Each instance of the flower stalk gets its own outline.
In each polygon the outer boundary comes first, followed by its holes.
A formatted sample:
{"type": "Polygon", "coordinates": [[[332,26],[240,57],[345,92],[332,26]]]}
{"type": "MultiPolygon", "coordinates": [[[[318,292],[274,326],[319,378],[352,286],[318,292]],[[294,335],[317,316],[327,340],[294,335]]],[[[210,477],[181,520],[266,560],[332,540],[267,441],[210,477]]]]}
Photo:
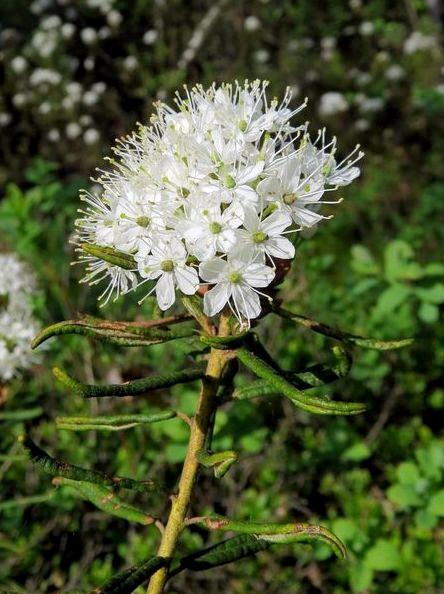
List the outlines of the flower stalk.
{"type": "MultiPolygon", "coordinates": [[[[202,381],[201,391],[195,414],[191,422],[188,447],[180,478],[177,494],[173,496],[170,514],[157,553],[159,557],[171,558],[174,552],[181,533],[186,526],[186,518],[197,478],[199,467],[199,454],[206,446],[207,436],[211,433],[217,407],[217,394],[223,372],[227,363],[232,356],[231,351],[212,348],[210,352],[208,359],[205,375],[202,381]]],[[[162,594],[168,577],[168,567],[162,567],[152,576],[146,594],[162,594]]],[[[229,316],[221,316],[219,327],[218,336],[228,336],[230,331],[229,316]]]]}

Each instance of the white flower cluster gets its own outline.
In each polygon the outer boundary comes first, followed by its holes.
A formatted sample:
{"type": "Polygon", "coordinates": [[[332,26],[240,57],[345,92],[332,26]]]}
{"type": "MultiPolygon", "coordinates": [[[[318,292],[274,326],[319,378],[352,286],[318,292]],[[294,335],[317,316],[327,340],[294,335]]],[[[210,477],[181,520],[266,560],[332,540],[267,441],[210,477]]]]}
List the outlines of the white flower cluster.
{"type": "Polygon", "coordinates": [[[30,302],[31,295],[36,291],[35,279],[26,266],[12,254],[0,254],[0,381],[8,381],[21,369],[26,369],[36,361],[36,355],[31,351],[30,344],[32,339],[39,330],[39,325],[34,318],[30,302]]]}
{"type": "Polygon", "coordinates": [[[227,303],[242,323],[258,316],[261,310],[259,297],[275,278],[277,260],[294,258],[295,249],[288,237],[323,220],[322,205],[338,202],[326,198],[328,192],[352,182],[360,173],[355,164],[362,156],[357,147],[343,162],[335,161],[336,139],[327,142],[323,129],[313,141],[307,131],[307,124],[293,126],[290,119],[305,106],[305,102],[296,109],[290,109],[291,93],[287,92],[282,102],[266,99],[267,82],[256,81],[252,83],[213,85],[207,90],[198,86],[176,98],[177,110],[160,103],[149,127],[140,126],[138,132],[118,142],[115,148],[114,170],[103,174],[98,181],[104,190],[101,194],[83,194],[87,206],[77,223],[79,232],[78,241],[116,250],[134,258],[134,270],[124,269],[93,256],[82,256],[88,263],[88,273],[84,280],[93,284],[108,276],[110,284],[101,296],[107,300],[115,291],[118,295],[154,279],[158,304],[163,311],[174,305],[176,289],[187,295],[194,294],[203,283],[213,285],[204,295],[204,312],[210,316],[217,314],[227,303]]]}

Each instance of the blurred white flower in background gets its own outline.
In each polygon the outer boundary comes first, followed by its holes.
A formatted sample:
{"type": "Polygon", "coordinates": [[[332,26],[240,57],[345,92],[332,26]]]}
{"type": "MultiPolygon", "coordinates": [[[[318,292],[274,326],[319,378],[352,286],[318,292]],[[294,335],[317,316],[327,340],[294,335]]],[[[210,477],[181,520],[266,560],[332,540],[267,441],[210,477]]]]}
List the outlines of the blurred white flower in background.
{"type": "Polygon", "coordinates": [[[261,22],[259,18],[255,15],[250,15],[245,18],[244,23],[244,29],[248,32],[254,32],[260,29],[261,27],[261,22]]]}
{"type": "Polygon", "coordinates": [[[144,33],[142,40],[144,44],[149,45],[150,45],[154,44],[157,40],[159,35],[158,33],[159,32],[154,29],[150,29],[144,33]]]}
{"type": "Polygon", "coordinates": [[[400,80],[405,77],[405,72],[403,68],[398,64],[392,64],[385,72],[385,77],[389,80],[395,82],[400,80]]]}
{"type": "Polygon", "coordinates": [[[82,130],[80,126],[77,122],[71,122],[69,123],[68,123],[65,129],[66,135],[69,139],[75,139],[81,135],[82,131],[82,130]]]}
{"type": "Polygon", "coordinates": [[[138,66],[138,61],[136,57],[132,55],[127,55],[123,60],[123,66],[125,70],[131,71],[135,70],[138,66]]]}
{"type": "Polygon", "coordinates": [[[54,142],[54,143],[59,141],[61,137],[59,130],[55,129],[52,129],[48,131],[47,137],[50,142],[54,142]]]}
{"type": "Polygon", "coordinates": [[[83,137],[85,144],[90,145],[94,144],[99,141],[100,136],[99,132],[95,129],[94,128],[90,128],[84,132],[83,137]]]}
{"type": "Polygon", "coordinates": [[[82,29],[80,33],[80,37],[83,42],[87,45],[89,45],[94,44],[97,40],[97,32],[94,28],[90,27],[85,27],[87,28],[82,29]]]}
{"type": "MultiPolygon", "coordinates": [[[[307,103],[290,109],[291,95],[289,89],[281,102],[267,97],[267,82],[256,81],[251,83],[185,89],[185,97],[176,96],[177,109],[158,102],[151,126],[139,126],[138,131],[118,142],[114,150],[114,170],[105,173],[97,180],[102,191],[81,195],[86,204],[77,222],[80,259],[88,265],[84,281],[95,284],[107,278],[109,284],[100,297],[105,300],[142,285],[150,287],[144,298],[155,291],[159,306],[166,310],[175,302],[176,291],[194,295],[202,281],[214,285],[205,296],[205,312],[212,315],[228,304],[241,323],[247,325],[260,314],[260,297],[273,280],[280,260],[291,260],[296,253],[290,238],[298,231],[312,229],[327,217],[322,212],[323,205],[339,202],[326,197],[327,193],[352,182],[361,172],[355,164],[362,156],[357,147],[344,161],[336,162],[336,138],[328,141],[324,129],[312,141],[305,123],[293,124],[292,119],[307,103]],[[90,254],[85,244],[94,245],[108,254],[119,254],[117,260],[90,254]]],[[[84,131],[84,141],[96,142],[93,128],[84,131]]],[[[332,94],[338,109],[337,94],[332,94]]]]}
{"type": "Polygon", "coordinates": [[[106,16],[107,23],[108,23],[110,27],[118,27],[122,21],[123,19],[122,15],[119,11],[115,10],[111,10],[106,16]]]}
{"type": "Polygon", "coordinates": [[[50,15],[46,17],[40,22],[40,27],[44,30],[48,31],[52,29],[57,29],[62,25],[62,21],[58,15],[50,15]]]}
{"type": "Polygon", "coordinates": [[[61,32],[62,37],[67,40],[72,38],[76,30],[76,28],[72,23],[66,22],[65,24],[64,22],[60,30],[61,32]]]}
{"type": "Polygon", "coordinates": [[[0,254],[0,381],[9,381],[22,370],[27,369],[38,360],[38,355],[31,351],[30,344],[32,339],[37,333],[40,327],[39,323],[34,319],[31,301],[33,295],[36,291],[36,284],[35,279],[28,267],[12,254],[0,254]]]}
{"type": "Polygon", "coordinates": [[[358,94],[355,99],[358,105],[360,110],[364,113],[374,113],[382,110],[384,106],[384,99],[381,97],[369,97],[363,94],[358,94]]]}
{"type": "Polygon", "coordinates": [[[437,45],[437,40],[434,36],[430,35],[426,35],[419,31],[413,31],[410,35],[404,42],[404,52],[409,55],[415,53],[419,51],[434,49],[437,45]]]}
{"type": "Polygon", "coordinates": [[[346,99],[342,93],[332,91],[323,94],[320,98],[320,103],[318,109],[320,116],[329,116],[345,112],[349,107],[348,103],[346,99]]]}
{"type": "Polygon", "coordinates": [[[16,93],[12,98],[12,102],[14,106],[18,108],[22,107],[26,104],[27,100],[27,96],[23,93],[16,93]]]}
{"type": "Polygon", "coordinates": [[[359,29],[359,33],[363,36],[369,36],[373,34],[375,30],[375,27],[373,23],[369,21],[365,21],[360,24],[359,29]]]}
{"type": "Polygon", "coordinates": [[[26,70],[28,65],[27,61],[24,57],[19,55],[19,56],[14,57],[11,61],[10,65],[12,70],[17,74],[21,74],[22,73],[26,70]]]}
{"type": "Polygon", "coordinates": [[[37,86],[46,84],[51,85],[58,85],[62,80],[61,74],[57,71],[49,69],[43,68],[34,69],[29,78],[30,86],[37,86]]]}
{"type": "Polygon", "coordinates": [[[10,113],[6,112],[0,112],[0,126],[6,126],[12,121],[12,117],[10,113]]]}
{"type": "Polygon", "coordinates": [[[261,48],[254,52],[253,56],[254,56],[255,61],[259,64],[264,64],[268,62],[270,58],[270,54],[268,50],[264,48],[261,48]]]}

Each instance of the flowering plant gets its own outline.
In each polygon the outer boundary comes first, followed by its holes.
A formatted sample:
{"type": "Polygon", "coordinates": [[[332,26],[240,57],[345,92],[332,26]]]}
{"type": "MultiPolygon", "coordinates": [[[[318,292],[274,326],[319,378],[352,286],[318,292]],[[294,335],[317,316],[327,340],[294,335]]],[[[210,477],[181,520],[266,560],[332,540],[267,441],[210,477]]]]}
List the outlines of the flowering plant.
{"type": "Polygon", "coordinates": [[[69,430],[123,430],[143,424],[179,417],[190,427],[188,449],[166,522],[127,502],[118,495],[118,489],[162,493],[166,488],[152,480],[140,481],[82,468],[53,458],[26,436],[22,444],[34,462],[55,476],[56,484],[68,486],[106,512],[131,521],[156,526],[162,535],[157,555],[119,574],[97,592],[130,592],[149,579],[148,594],[163,593],[167,581],[185,569],[199,571],[234,561],[275,545],[318,540],[328,543],[339,556],[346,555],[343,543],[325,527],[293,521],[281,524],[240,521],[216,515],[189,517],[189,509],[200,468],[212,468],[216,478],[221,479],[239,457],[237,451],[213,451],[211,445],[217,409],[238,401],[281,394],[303,411],[323,415],[353,415],[365,411],[363,404],[336,401],[309,393],[312,388],[324,386],[349,373],[352,346],[379,349],[400,348],[411,340],[383,342],[346,333],[284,309],[276,296],[277,287],[289,270],[296,248],[290,237],[311,229],[325,218],[323,204],[339,202],[325,199],[326,193],[351,182],[360,174],[355,164],[362,156],[356,149],[345,161],[335,161],[336,139],[328,142],[322,130],[312,142],[306,124],[294,125],[290,122],[303,106],[292,111],[288,92],[282,102],[267,100],[265,82],[186,90],[186,99],[177,98],[178,111],[159,103],[150,127],[140,127],[138,132],[118,143],[112,171],[101,174],[102,195],[84,193],[87,206],[77,224],[80,259],[88,264],[87,282],[109,281],[101,297],[105,300],[145,286],[143,299],[155,292],[160,311],[170,309],[179,295],[184,310],[146,322],[116,322],[87,317],[58,323],[42,331],[33,342],[35,347],[51,336],[74,333],[124,346],[144,346],[187,338],[196,358],[195,367],[134,380],[120,385],[89,385],[81,383],[61,369],[53,370],[57,379],[84,398],[135,395],[201,379],[200,396],[192,419],[177,410],[156,411],[151,414],[98,417],[67,417],[58,419],[58,427],[69,430]],[[253,328],[258,317],[273,313],[337,341],[331,366],[314,365],[291,371],[283,370],[262,345],[253,328]],[[180,556],[177,551],[180,535],[191,524],[210,530],[236,533],[230,538],[190,556],[180,556]],[[240,364],[258,378],[243,388],[235,383],[240,364]]]}
{"type": "Polygon", "coordinates": [[[214,85],[207,90],[197,87],[176,98],[177,111],[159,102],[151,127],[140,126],[139,131],[119,142],[114,150],[118,160],[110,159],[115,169],[103,173],[98,181],[104,189],[101,195],[83,194],[87,207],[78,223],[81,258],[87,262],[89,271],[84,280],[95,283],[106,277],[110,283],[102,295],[106,301],[113,295],[150,283],[146,296],[155,291],[159,307],[167,311],[175,301],[176,288],[184,295],[194,295],[199,289],[202,281],[213,285],[204,295],[204,313],[211,317],[228,305],[242,326],[248,324],[261,313],[260,296],[270,298],[263,291],[275,281],[277,262],[294,258],[295,248],[289,238],[301,231],[312,228],[327,217],[322,213],[322,205],[340,202],[327,199],[328,193],[353,181],[360,173],[355,164],[362,156],[357,147],[345,160],[338,163],[335,158],[336,138],[328,142],[323,129],[312,142],[307,124],[293,125],[291,119],[304,108],[306,103],[293,110],[289,108],[292,93],[287,92],[282,102],[266,100],[267,83],[257,81],[243,85],[214,85]],[[115,250],[115,260],[110,259],[110,249],[115,250]]]}
{"type": "Polygon", "coordinates": [[[36,290],[36,281],[30,270],[13,254],[0,254],[0,389],[2,383],[9,381],[22,370],[29,368],[39,358],[29,349],[29,342],[39,329],[39,325],[33,314],[31,299],[36,290]]]}

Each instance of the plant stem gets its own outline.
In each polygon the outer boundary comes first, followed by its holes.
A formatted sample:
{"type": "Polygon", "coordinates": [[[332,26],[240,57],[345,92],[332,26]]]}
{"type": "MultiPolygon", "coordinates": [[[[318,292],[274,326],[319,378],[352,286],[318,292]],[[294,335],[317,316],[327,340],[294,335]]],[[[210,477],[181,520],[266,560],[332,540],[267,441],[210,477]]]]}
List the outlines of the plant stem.
{"type": "MultiPolygon", "coordinates": [[[[172,500],[171,511],[161,541],[157,554],[162,557],[171,558],[175,550],[178,539],[182,531],[186,527],[185,521],[198,472],[199,464],[197,457],[198,452],[204,449],[207,436],[211,430],[217,403],[216,398],[221,376],[226,363],[231,356],[228,351],[211,349],[195,415],[192,420],[189,443],[180,479],[177,493],[172,500]]],[[[168,568],[160,568],[152,577],[148,585],[147,594],[162,594],[168,577],[168,568]]],[[[221,317],[219,336],[226,335],[230,332],[228,318],[221,317]]]]}

